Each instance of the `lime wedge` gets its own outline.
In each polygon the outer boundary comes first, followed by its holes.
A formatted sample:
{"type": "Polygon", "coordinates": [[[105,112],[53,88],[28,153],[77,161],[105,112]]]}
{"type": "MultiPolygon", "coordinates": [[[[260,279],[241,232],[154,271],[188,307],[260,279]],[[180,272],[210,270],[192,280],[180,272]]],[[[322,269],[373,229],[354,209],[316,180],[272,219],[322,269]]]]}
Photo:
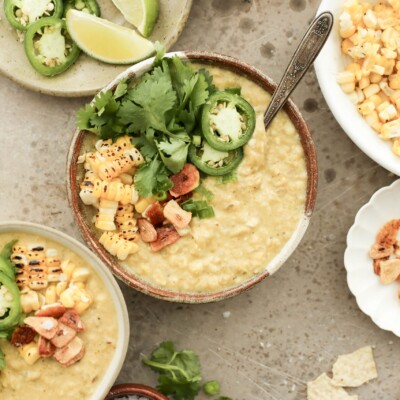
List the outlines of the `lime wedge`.
{"type": "Polygon", "coordinates": [[[73,9],[67,11],[66,21],[66,25],[71,38],[75,41],[79,48],[92,57],[103,62],[115,64],[131,64],[147,58],[155,52],[154,43],[144,38],[139,34],[133,30],[121,26],[87,13],[73,9]]]}
{"type": "Polygon", "coordinates": [[[137,28],[138,30],[143,36],[148,37],[152,32],[159,14],[159,0],[112,0],[114,4],[123,15],[126,20],[137,28]]]}

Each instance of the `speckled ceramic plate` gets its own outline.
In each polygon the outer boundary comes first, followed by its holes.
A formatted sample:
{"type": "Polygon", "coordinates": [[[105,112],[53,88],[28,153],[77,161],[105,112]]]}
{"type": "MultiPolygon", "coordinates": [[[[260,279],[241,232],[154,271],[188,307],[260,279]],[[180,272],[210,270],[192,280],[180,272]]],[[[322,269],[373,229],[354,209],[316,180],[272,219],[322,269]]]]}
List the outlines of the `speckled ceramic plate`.
{"type": "Polygon", "coordinates": [[[389,285],[384,285],[380,282],[380,278],[374,273],[372,260],[368,253],[375,240],[378,231],[387,221],[400,218],[400,180],[396,180],[391,186],[382,188],[373,195],[368,203],[363,206],[358,212],[353,225],[349,231],[347,238],[347,248],[345,252],[344,261],[347,272],[347,279],[350,290],[356,298],[357,303],[361,310],[370,317],[377,326],[385,330],[392,331],[395,335],[400,336],[400,303],[397,297],[397,293],[400,287],[400,283],[396,282],[389,285]]]}
{"type": "MultiPolygon", "coordinates": [[[[61,75],[51,78],[45,77],[36,72],[31,66],[25,54],[23,45],[18,41],[16,32],[9,24],[5,17],[2,2],[0,14],[0,72],[23,86],[33,90],[52,95],[67,97],[75,97],[93,95],[106,85],[117,75],[126,69],[126,65],[119,66],[102,63],[82,54],[74,66],[61,75]]],[[[155,41],[161,41],[167,50],[175,43],[184,26],[190,11],[192,0],[160,0],[160,15],[153,32],[149,39],[155,41]]],[[[130,27],[116,8],[111,0],[98,0],[101,10],[102,17],[116,23],[130,27]]]]}
{"type": "Polygon", "coordinates": [[[330,36],[315,63],[315,68],[320,87],[327,103],[331,111],[338,122],[349,137],[363,152],[380,165],[400,177],[400,158],[395,155],[391,149],[391,142],[380,139],[378,135],[366,122],[360,114],[348,95],[344,93],[336,81],[337,74],[345,70],[345,66],[350,63],[350,58],[344,55],[341,51],[341,39],[339,33],[339,17],[343,9],[344,0],[323,0],[317,13],[325,11],[330,11],[334,16],[336,22],[330,36]]]}

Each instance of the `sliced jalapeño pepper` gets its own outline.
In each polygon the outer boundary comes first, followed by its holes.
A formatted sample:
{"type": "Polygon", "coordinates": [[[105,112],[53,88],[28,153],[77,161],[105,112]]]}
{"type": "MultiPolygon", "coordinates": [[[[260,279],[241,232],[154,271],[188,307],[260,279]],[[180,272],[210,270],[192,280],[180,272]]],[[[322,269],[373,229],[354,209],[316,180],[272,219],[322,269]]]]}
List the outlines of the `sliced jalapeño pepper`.
{"type": "Polygon", "coordinates": [[[239,165],[243,158],[243,152],[242,148],[235,149],[228,152],[215,150],[205,141],[203,141],[202,146],[198,147],[192,144],[189,148],[189,157],[192,163],[201,171],[209,175],[217,176],[221,176],[229,173],[235,169],[239,165]]]}
{"type": "Polygon", "coordinates": [[[0,253],[0,272],[4,273],[6,275],[11,279],[14,279],[15,275],[15,268],[13,264],[10,260],[10,257],[12,253],[12,248],[18,240],[13,240],[6,244],[3,248],[0,253]]]}
{"type": "Polygon", "coordinates": [[[26,32],[24,44],[26,54],[31,64],[35,69],[39,73],[46,76],[53,76],[61,73],[68,69],[77,59],[81,52],[77,45],[72,40],[69,35],[63,20],[53,17],[42,18],[30,26],[26,32]]]}
{"type": "Polygon", "coordinates": [[[21,312],[20,299],[20,292],[18,287],[14,279],[10,279],[8,276],[1,272],[0,273],[0,332],[5,331],[16,326],[19,322],[21,312]]]}
{"type": "Polygon", "coordinates": [[[96,0],[67,0],[65,1],[64,2],[64,9],[63,16],[65,17],[69,9],[76,9],[76,10],[85,12],[99,17],[100,15],[100,8],[96,0]]]}
{"type": "Polygon", "coordinates": [[[50,16],[58,18],[62,16],[63,12],[63,0],[39,0],[35,1],[27,0],[4,0],[4,7],[5,15],[10,24],[15,28],[22,31],[26,31],[31,24],[44,17],[48,17],[50,16]]]}
{"type": "Polygon", "coordinates": [[[221,151],[227,151],[239,148],[249,141],[255,129],[256,117],[253,107],[244,99],[240,95],[227,91],[218,91],[211,96],[203,109],[201,123],[203,135],[211,147],[221,151]]]}

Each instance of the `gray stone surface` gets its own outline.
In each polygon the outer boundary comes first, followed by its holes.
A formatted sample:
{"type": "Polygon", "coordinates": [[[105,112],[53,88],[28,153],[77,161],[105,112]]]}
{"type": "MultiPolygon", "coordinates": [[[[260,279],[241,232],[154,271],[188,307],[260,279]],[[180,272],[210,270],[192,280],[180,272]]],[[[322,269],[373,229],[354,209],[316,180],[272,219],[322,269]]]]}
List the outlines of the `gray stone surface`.
{"type": "MultiPolygon", "coordinates": [[[[320,181],[316,209],[309,228],[300,246],[280,271],[248,292],[230,300],[212,304],[194,306],[165,303],[138,293],[121,284],[129,308],[131,323],[131,340],[126,362],[117,382],[138,382],[155,386],[156,378],[152,371],[143,367],[140,360],[143,353],[148,355],[158,342],[167,339],[174,340],[179,348],[191,348],[200,355],[204,379],[220,379],[223,394],[238,400],[258,400],[305,399],[307,381],[330,369],[337,356],[369,344],[374,346],[379,378],[352,392],[360,394],[360,400],[380,399],[394,400],[400,397],[400,382],[397,369],[400,352],[397,337],[376,327],[359,309],[347,286],[343,260],[346,236],[357,211],[377,189],[392,182],[395,178],[364,155],[347,137],[331,115],[318,87],[314,72],[311,70],[293,95],[312,131],[318,153],[320,181]]],[[[69,99],[53,98],[25,90],[4,77],[0,77],[0,185],[0,221],[16,219],[47,224],[80,239],[67,203],[65,188],[65,158],[74,126],[75,113],[88,99],[69,99]]],[[[174,49],[212,50],[232,55],[258,67],[277,81],[308,24],[315,13],[319,2],[315,0],[195,0],[186,28],[174,49]]]]}

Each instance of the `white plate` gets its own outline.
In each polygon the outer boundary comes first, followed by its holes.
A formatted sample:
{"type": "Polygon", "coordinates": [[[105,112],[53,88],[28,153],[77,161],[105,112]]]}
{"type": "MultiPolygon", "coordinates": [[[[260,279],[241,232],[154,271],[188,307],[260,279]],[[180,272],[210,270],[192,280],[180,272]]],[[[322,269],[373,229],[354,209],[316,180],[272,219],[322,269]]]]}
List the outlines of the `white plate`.
{"type": "Polygon", "coordinates": [[[397,292],[400,287],[400,283],[396,282],[389,285],[384,285],[380,282],[380,278],[374,273],[372,260],[367,253],[375,242],[376,234],[385,223],[391,220],[400,218],[400,180],[396,180],[391,186],[380,189],[371,197],[370,201],[361,208],[357,214],[353,225],[347,234],[347,247],[344,257],[344,262],[347,273],[348,286],[355,297],[359,308],[372,319],[375,324],[382,329],[392,331],[395,335],[400,336],[400,302],[397,297],[397,292]]]}
{"type": "Polygon", "coordinates": [[[318,14],[324,11],[331,11],[335,19],[335,23],[331,35],[317,59],[315,63],[315,68],[320,87],[327,103],[336,119],[343,129],[354,143],[367,155],[383,167],[395,174],[400,176],[400,158],[395,155],[392,151],[390,142],[386,142],[380,139],[377,134],[365,121],[358,112],[356,107],[351,101],[348,95],[344,93],[336,82],[337,73],[345,70],[345,66],[349,63],[350,58],[342,54],[341,49],[341,39],[339,35],[339,17],[343,9],[344,0],[323,0],[318,11],[318,14]]]}
{"type": "MultiPolygon", "coordinates": [[[[26,57],[23,44],[18,42],[16,32],[5,19],[2,1],[0,15],[0,72],[25,87],[29,89],[52,95],[68,97],[75,97],[95,94],[129,66],[125,65],[113,65],[102,63],[82,54],[75,64],[64,73],[52,78],[42,76],[33,69],[26,57]]],[[[160,15],[153,32],[149,39],[155,41],[160,41],[168,49],[175,43],[184,26],[191,8],[192,0],[160,0],[160,15]]],[[[101,10],[101,16],[113,22],[130,27],[121,14],[110,0],[97,0],[101,10]]]]}

